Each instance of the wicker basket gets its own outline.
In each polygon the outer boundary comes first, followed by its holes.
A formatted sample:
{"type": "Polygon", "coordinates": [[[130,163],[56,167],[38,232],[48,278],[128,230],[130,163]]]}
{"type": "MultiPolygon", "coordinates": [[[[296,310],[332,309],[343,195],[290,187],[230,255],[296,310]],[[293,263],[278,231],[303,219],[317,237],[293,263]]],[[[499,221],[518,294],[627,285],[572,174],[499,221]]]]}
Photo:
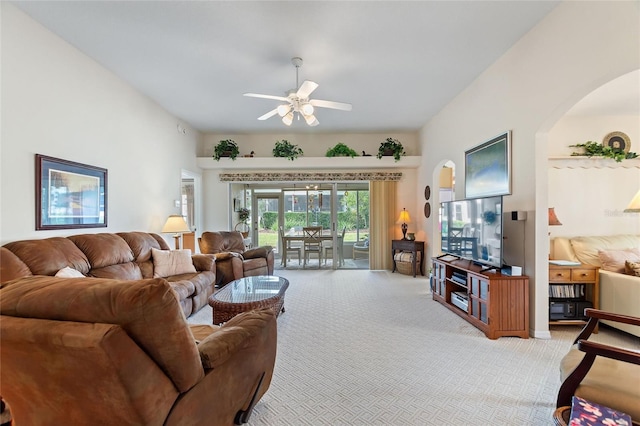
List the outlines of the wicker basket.
{"type": "MultiPolygon", "coordinates": [[[[413,253],[409,252],[403,252],[394,254],[394,258],[396,262],[396,270],[401,273],[407,275],[413,275],[412,263],[413,253]]],[[[416,271],[421,271],[421,264],[420,253],[418,253],[418,258],[416,264],[416,271]]]]}

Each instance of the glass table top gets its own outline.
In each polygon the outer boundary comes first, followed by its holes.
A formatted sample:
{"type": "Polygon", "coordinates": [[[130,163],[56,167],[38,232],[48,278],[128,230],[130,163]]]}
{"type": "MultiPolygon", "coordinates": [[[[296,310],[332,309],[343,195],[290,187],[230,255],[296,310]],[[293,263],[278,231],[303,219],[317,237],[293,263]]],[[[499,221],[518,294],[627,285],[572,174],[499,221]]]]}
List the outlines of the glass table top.
{"type": "Polygon", "coordinates": [[[262,300],[277,296],[288,287],[289,283],[287,279],[276,276],[252,276],[233,281],[229,283],[213,295],[214,299],[222,302],[233,303],[243,303],[262,300]]]}

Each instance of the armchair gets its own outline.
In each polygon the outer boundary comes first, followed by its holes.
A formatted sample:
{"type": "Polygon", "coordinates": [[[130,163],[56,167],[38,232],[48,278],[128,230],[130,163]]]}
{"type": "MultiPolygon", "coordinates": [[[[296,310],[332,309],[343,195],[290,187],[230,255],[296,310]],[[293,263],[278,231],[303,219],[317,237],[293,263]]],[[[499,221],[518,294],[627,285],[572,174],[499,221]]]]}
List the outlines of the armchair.
{"type": "Polygon", "coordinates": [[[600,320],[605,320],[640,326],[640,318],[610,313],[593,309],[586,309],[585,314],[589,318],[588,322],[575,340],[570,352],[562,359],[560,368],[562,384],[559,390],[557,400],[557,407],[570,406],[572,396],[574,395],[628,414],[637,422],[640,416],[640,352],[630,350],[606,344],[599,343],[588,340],[600,320]]]}
{"type": "Polygon", "coordinates": [[[127,281],[98,278],[62,278],[43,276],[31,276],[3,283],[0,287],[0,393],[10,406],[13,419],[19,425],[67,424],[168,425],[189,424],[228,425],[245,423],[255,404],[269,387],[276,355],[277,333],[275,314],[269,309],[241,313],[222,326],[188,326],[175,293],[168,282],[161,278],[127,281]]]}
{"type": "Polygon", "coordinates": [[[204,232],[198,240],[200,252],[204,254],[211,254],[215,255],[216,261],[216,273],[218,277],[217,285],[222,286],[234,280],[248,276],[265,275],[272,275],[274,270],[274,254],[272,246],[263,246],[251,249],[245,249],[244,240],[241,233],[237,231],[219,231],[217,232],[204,232]]]}

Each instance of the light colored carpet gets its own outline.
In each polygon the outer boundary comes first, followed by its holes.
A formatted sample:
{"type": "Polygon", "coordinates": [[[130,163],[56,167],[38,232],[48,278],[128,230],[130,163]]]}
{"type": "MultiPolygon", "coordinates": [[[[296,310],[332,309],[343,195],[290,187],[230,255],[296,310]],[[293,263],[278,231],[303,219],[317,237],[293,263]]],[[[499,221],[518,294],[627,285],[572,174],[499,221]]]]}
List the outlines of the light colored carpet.
{"type": "MultiPolygon", "coordinates": [[[[490,340],[470,324],[431,299],[426,279],[380,271],[344,270],[309,270],[299,271],[279,270],[277,274],[290,280],[285,300],[286,312],[278,318],[278,355],[271,387],[256,407],[250,421],[252,425],[550,425],[559,383],[559,362],[581,328],[573,326],[558,327],[552,330],[552,340],[509,338],[490,340]]],[[[626,340],[626,345],[640,350],[640,340],[605,328],[596,336],[599,341],[626,340]]],[[[193,323],[211,323],[211,308],[207,307],[188,319],[193,323]]]]}

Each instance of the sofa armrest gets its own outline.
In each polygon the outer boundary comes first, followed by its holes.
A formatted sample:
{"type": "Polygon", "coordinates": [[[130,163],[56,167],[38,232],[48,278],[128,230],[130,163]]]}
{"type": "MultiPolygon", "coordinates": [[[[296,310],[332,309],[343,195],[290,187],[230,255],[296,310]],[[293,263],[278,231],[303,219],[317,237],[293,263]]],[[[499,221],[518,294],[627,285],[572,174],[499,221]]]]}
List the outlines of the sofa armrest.
{"type": "Polygon", "coordinates": [[[271,332],[270,328],[275,327],[276,317],[272,309],[268,308],[242,313],[233,318],[203,340],[198,346],[203,366],[206,369],[212,369],[222,365],[237,352],[253,344],[255,339],[261,338],[271,332]]]}
{"type": "Polygon", "coordinates": [[[215,272],[215,263],[216,259],[214,255],[202,254],[196,254],[192,256],[192,260],[193,264],[197,271],[208,271],[215,272]]]}
{"type": "Polygon", "coordinates": [[[220,262],[228,260],[234,258],[242,258],[242,255],[238,253],[234,252],[220,252],[222,253],[217,253],[213,255],[215,259],[216,262],[220,262]]]}
{"type": "Polygon", "coordinates": [[[270,246],[262,246],[256,248],[247,250],[242,254],[245,259],[263,258],[267,258],[270,252],[274,249],[270,246]]]}

